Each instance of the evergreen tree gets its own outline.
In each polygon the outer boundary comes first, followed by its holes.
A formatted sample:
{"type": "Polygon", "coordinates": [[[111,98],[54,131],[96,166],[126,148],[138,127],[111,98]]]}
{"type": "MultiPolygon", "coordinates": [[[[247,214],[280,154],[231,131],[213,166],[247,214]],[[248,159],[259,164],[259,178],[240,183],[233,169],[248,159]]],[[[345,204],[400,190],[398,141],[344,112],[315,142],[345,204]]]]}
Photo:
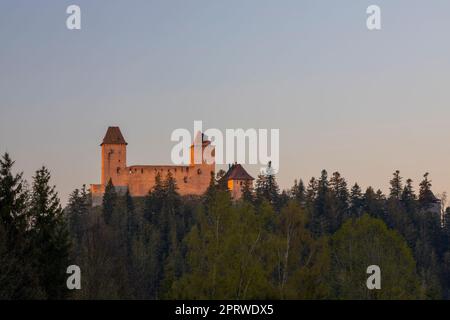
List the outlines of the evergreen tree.
{"type": "Polygon", "coordinates": [[[306,190],[306,203],[307,207],[311,208],[313,205],[317,196],[318,185],[317,180],[313,177],[312,177],[309,182],[308,186],[306,190]]]}
{"type": "Polygon", "coordinates": [[[15,175],[11,172],[14,163],[6,152],[0,160],[0,264],[1,268],[0,275],[0,300],[11,299],[27,299],[44,298],[45,295],[40,285],[37,271],[35,267],[35,257],[32,251],[34,245],[27,227],[29,221],[27,216],[29,195],[21,173],[15,175]]]}
{"type": "Polygon", "coordinates": [[[65,297],[67,293],[66,282],[66,269],[68,265],[68,258],[70,245],[69,240],[69,236],[66,223],[55,187],[50,185],[50,172],[44,167],[38,170],[33,178],[33,189],[31,201],[30,216],[32,223],[32,238],[35,245],[35,254],[37,258],[37,269],[40,282],[48,299],[61,299],[65,297]]]}
{"type": "Polygon", "coordinates": [[[357,217],[361,216],[362,212],[363,204],[363,198],[362,191],[360,187],[357,183],[355,183],[350,192],[350,215],[353,217],[357,217]]]}
{"type": "Polygon", "coordinates": [[[431,190],[431,180],[428,179],[429,174],[428,172],[423,175],[424,179],[420,182],[419,199],[419,203],[422,209],[426,210],[430,208],[434,203],[436,199],[433,194],[431,190]]]}
{"type": "Polygon", "coordinates": [[[107,184],[105,188],[105,192],[103,196],[102,206],[103,212],[103,217],[104,221],[107,225],[111,223],[114,212],[115,207],[117,204],[117,194],[114,186],[111,179],[110,179],[107,184]]]}
{"type": "Polygon", "coordinates": [[[89,193],[87,192],[85,184],[81,189],[76,189],[70,194],[67,208],[65,210],[67,213],[70,233],[74,236],[74,242],[80,242],[85,232],[85,227],[83,226],[85,223],[85,218],[89,211],[89,207],[91,206],[89,193]]]}
{"type": "Polygon", "coordinates": [[[252,181],[250,180],[246,180],[243,185],[242,190],[242,199],[246,202],[250,204],[253,204],[255,199],[254,200],[254,195],[252,185],[252,181]]]}
{"type": "Polygon", "coordinates": [[[279,187],[277,183],[275,178],[275,174],[271,165],[270,160],[265,172],[260,174],[256,182],[256,197],[259,204],[266,199],[277,211],[280,207],[280,198],[279,187]]]}
{"type": "Polygon", "coordinates": [[[334,221],[333,226],[333,232],[348,218],[349,214],[349,193],[347,183],[343,177],[341,176],[339,172],[334,172],[330,181],[330,186],[333,197],[334,204],[333,205],[334,209],[333,216],[334,216],[333,221],[334,221]]]}
{"type": "Polygon", "coordinates": [[[314,204],[314,213],[312,221],[313,233],[318,236],[326,234],[330,232],[333,225],[332,217],[330,217],[331,209],[330,192],[329,187],[328,176],[326,170],[322,170],[320,179],[318,180],[317,195],[314,204]]]}
{"type": "Polygon", "coordinates": [[[4,153],[2,161],[0,158],[0,222],[7,234],[8,246],[13,244],[17,236],[25,231],[27,224],[26,211],[28,195],[25,186],[21,173],[14,175],[12,173],[12,168],[14,164],[8,153],[4,153]]]}
{"type": "Polygon", "coordinates": [[[390,198],[400,200],[402,192],[403,187],[402,186],[402,177],[400,176],[400,172],[401,171],[397,170],[393,173],[393,177],[390,181],[390,198]]]}
{"type": "Polygon", "coordinates": [[[406,184],[404,187],[401,197],[401,200],[403,204],[408,212],[412,212],[413,211],[415,206],[416,196],[414,192],[411,179],[407,179],[406,184]]]}
{"type": "Polygon", "coordinates": [[[292,197],[301,205],[305,205],[306,196],[305,192],[306,192],[303,180],[300,179],[299,183],[298,184],[296,179],[294,182],[294,185],[291,190],[292,197]]]}
{"type": "Polygon", "coordinates": [[[384,220],[385,218],[384,206],[385,200],[381,190],[378,190],[376,193],[372,187],[368,187],[364,195],[363,200],[364,205],[363,210],[368,213],[372,217],[384,220]]]}

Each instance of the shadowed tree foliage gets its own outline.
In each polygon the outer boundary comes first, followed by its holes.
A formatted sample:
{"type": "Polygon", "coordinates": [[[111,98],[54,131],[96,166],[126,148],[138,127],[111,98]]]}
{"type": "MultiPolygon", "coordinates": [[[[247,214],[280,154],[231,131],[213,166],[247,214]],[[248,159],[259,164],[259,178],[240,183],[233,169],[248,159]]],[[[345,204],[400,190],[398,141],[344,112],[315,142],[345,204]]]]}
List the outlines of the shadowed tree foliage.
{"type": "Polygon", "coordinates": [[[365,214],[359,219],[348,220],[332,238],[332,268],[335,296],[340,299],[416,299],[422,297],[418,277],[415,271],[415,262],[411,251],[405,242],[397,232],[388,229],[382,220],[371,218],[365,214]],[[381,269],[381,290],[369,290],[366,285],[367,275],[367,266],[376,265],[381,269]]]}
{"type": "Polygon", "coordinates": [[[101,207],[92,207],[89,190],[84,186],[71,193],[67,207],[62,212],[55,188],[50,185],[50,174],[45,167],[37,171],[29,191],[21,174],[12,174],[13,161],[5,154],[0,163],[0,298],[5,299],[163,299],[168,298],[243,299],[382,299],[449,298],[450,260],[450,209],[440,211],[438,201],[431,190],[431,182],[426,174],[419,187],[419,196],[415,194],[412,179],[402,179],[399,171],[394,172],[388,197],[370,187],[363,193],[356,182],[349,192],[346,180],[336,171],[330,178],[324,169],[318,178],[312,177],[306,189],[301,179],[292,188],[280,191],[274,174],[259,175],[254,191],[249,184],[243,186],[243,197],[239,200],[232,200],[228,189],[212,176],[209,188],[203,196],[179,196],[176,182],[169,170],[163,180],[157,173],[154,186],[146,197],[132,198],[129,192],[119,193],[109,181],[101,207]],[[69,264],[76,264],[82,269],[82,289],[70,293],[66,287],[66,269],[69,264]],[[368,291],[366,285],[368,265],[380,265],[382,274],[382,291],[368,291]]]}
{"type": "Polygon", "coordinates": [[[50,185],[50,173],[44,166],[35,173],[33,180],[33,187],[29,214],[32,227],[30,231],[33,243],[38,245],[33,247],[33,254],[36,258],[36,267],[40,285],[43,287],[47,298],[52,299],[62,299],[67,295],[66,278],[66,269],[68,265],[68,259],[70,244],[67,226],[55,187],[50,185]]]}

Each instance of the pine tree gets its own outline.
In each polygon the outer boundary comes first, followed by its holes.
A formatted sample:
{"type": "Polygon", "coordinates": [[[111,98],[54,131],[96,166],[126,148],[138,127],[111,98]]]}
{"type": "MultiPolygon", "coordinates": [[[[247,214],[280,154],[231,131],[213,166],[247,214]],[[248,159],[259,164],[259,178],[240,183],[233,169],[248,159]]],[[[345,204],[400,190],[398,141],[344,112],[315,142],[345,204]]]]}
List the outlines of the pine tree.
{"type": "Polygon", "coordinates": [[[159,218],[162,209],[165,196],[165,192],[163,183],[161,177],[160,173],[158,172],[155,177],[155,183],[146,198],[145,202],[144,217],[147,221],[151,223],[155,223],[159,218]]]}
{"type": "Polygon", "coordinates": [[[275,178],[275,174],[271,165],[270,160],[265,172],[259,175],[256,184],[256,194],[257,202],[260,204],[263,200],[267,200],[276,210],[280,210],[280,196],[279,187],[277,183],[275,178]]]}
{"type": "Polygon", "coordinates": [[[35,252],[38,262],[37,267],[40,282],[48,299],[60,299],[65,297],[67,293],[67,289],[65,284],[66,278],[66,269],[68,265],[68,258],[70,245],[68,231],[66,223],[55,186],[50,186],[50,172],[44,167],[38,170],[33,178],[33,189],[31,203],[30,215],[32,223],[32,236],[33,240],[36,245],[35,252]]]}
{"type": "Polygon", "coordinates": [[[102,209],[104,222],[108,225],[112,222],[115,207],[117,204],[117,194],[114,186],[111,179],[110,179],[108,183],[105,188],[105,192],[103,196],[102,209]]]}
{"type": "Polygon", "coordinates": [[[390,181],[390,198],[394,198],[395,199],[400,200],[402,192],[402,177],[400,176],[400,172],[401,171],[397,170],[393,173],[393,177],[390,181]]]}
{"type": "Polygon", "coordinates": [[[294,185],[291,190],[292,197],[301,205],[305,205],[306,195],[305,196],[306,189],[305,191],[305,186],[301,178],[298,184],[296,179],[294,182],[294,185]]]}
{"type": "Polygon", "coordinates": [[[8,236],[8,246],[13,245],[18,235],[25,232],[27,225],[26,211],[28,195],[21,173],[14,175],[12,173],[12,168],[14,163],[6,152],[0,162],[0,224],[2,224],[8,236]]]}
{"type": "Polygon", "coordinates": [[[242,190],[242,197],[243,201],[248,202],[246,203],[253,204],[254,202],[254,197],[252,185],[252,181],[250,180],[246,180],[243,185],[242,190]]]}
{"type": "Polygon", "coordinates": [[[347,183],[343,177],[341,176],[339,172],[334,172],[330,180],[330,185],[331,191],[333,195],[334,205],[334,213],[335,217],[334,217],[336,225],[333,228],[333,232],[341,225],[343,221],[347,219],[349,215],[348,211],[349,209],[349,193],[347,183]]]}
{"type": "Polygon", "coordinates": [[[416,201],[416,196],[414,192],[411,179],[407,179],[406,184],[404,187],[401,197],[401,199],[402,203],[407,211],[407,212],[412,214],[414,210],[416,201]]]}
{"type": "Polygon", "coordinates": [[[363,201],[364,205],[363,210],[371,216],[375,218],[385,220],[384,207],[385,199],[380,189],[376,193],[372,187],[368,187],[363,197],[363,201]]]}
{"type": "Polygon", "coordinates": [[[44,298],[45,296],[39,282],[38,272],[35,267],[35,257],[32,253],[32,249],[35,244],[32,240],[28,228],[28,219],[27,215],[29,194],[21,174],[12,175],[12,168],[14,163],[6,152],[0,161],[0,264],[1,268],[0,275],[0,300],[13,299],[35,299],[44,298]]]}
{"type": "Polygon", "coordinates": [[[332,222],[329,215],[330,213],[330,200],[328,176],[326,170],[322,170],[320,180],[319,178],[318,183],[317,196],[314,203],[314,214],[312,222],[313,226],[313,232],[317,235],[322,235],[328,233],[331,229],[332,222]]]}
{"type": "Polygon", "coordinates": [[[350,212],[352,217],[358,217],[362,215],[363,202],[363,198],[362,191],[360,187],[357,183],[355,183],[350,192],[350,212]]]}
{"type": "Polygon", "coordinates": [[[431,190],[431,180],[428,179],[429,174],[428,172],[423,175],[424,179],[420,182],[419,199],[419,203],[422,209],[429,209],[434,203],[436,199],[435,198],[431,190]]]}
{"type": "Polygon", "coordinates": [[[75,236],[75,242],[80,242],[84,233],[85,229],[83,225],[85,222],[85,218],[89,211],[90,204],[90,197],[84,184],[81,189],[76,189],[70,194],[67,208],[65,210],[68,216],[69,226],[70,233],[75,236]]]}
{"type": "Polygon", "coordinates": [[[313,177],[312,177],[309,182],[308,186],[306,190],[306,201],[307,207],[312,207],[315,200],[317,196],[318,185],[317,180],[313,177]]]}

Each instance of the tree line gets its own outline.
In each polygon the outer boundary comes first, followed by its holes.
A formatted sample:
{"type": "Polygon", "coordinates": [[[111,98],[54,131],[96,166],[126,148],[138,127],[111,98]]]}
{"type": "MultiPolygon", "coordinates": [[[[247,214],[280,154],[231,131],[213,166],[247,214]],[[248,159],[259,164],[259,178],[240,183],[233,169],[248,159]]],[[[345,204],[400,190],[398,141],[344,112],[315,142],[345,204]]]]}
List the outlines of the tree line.
{"type": "Polygon", "coordinates": [[[364,191],[356,184],[350,187],[337,171],[329,177],[325,170],[305,184],[302,180],[296,181],[291,189],[281,191],[270,169],[258,176],[254,187],[244,183],[242,200],[233,201],[225,184],[213,176],[204,196],[180,196],[176,181],[169,172],[165,177],[157,175],[155,184],[146,197],[134,198],[128,193],[117,192],[111,182],[107,185],[101,206],[92,207],[90,194],[85,186],[72,192],[67,207],[62,210],[54,187],[49,184],[50,174],[45,167],[37,171],[30,189],[20,174],[12,175],[13,161],[6,154],[0,164],[0,262],[3,267],[0,276],[0,298],[13,299],[41,298],[46,299],[436,299],[449,299],[450,275],[450,209],[436,212],[437,199],[432,194],[430,177],[425,173],[417,194],[410,179],[404,180],[397,170],[393,174],[388,195],[369,187],[364,191]],[[66,267],[71,264],[80,265],[82,289],[70,291],[66,288],[66,267]],[[366,268],[371,265],[380,265],[382,290],[368,290],[366,268]]]}

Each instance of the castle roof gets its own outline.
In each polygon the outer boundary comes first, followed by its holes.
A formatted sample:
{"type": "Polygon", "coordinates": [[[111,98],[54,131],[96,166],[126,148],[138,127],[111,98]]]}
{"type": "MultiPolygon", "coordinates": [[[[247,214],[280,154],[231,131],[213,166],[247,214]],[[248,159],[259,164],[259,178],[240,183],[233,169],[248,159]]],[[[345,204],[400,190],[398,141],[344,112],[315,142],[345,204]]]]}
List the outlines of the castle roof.
{"type": "Polygon", "coordinates": [[[119,128],[120,127],[108,127],[107,131],[101,145],[106,144],[127,144],[119,128]]]}
{"type": "Polygon", "coordinates": [[[221,178],[221,180],[223,179],[227,181],[230,180],[254,180],[254,178],[248,174],[246,170],[243,168],[241,164],[234,163],[230,168],[226,174],[221,178]]]}

